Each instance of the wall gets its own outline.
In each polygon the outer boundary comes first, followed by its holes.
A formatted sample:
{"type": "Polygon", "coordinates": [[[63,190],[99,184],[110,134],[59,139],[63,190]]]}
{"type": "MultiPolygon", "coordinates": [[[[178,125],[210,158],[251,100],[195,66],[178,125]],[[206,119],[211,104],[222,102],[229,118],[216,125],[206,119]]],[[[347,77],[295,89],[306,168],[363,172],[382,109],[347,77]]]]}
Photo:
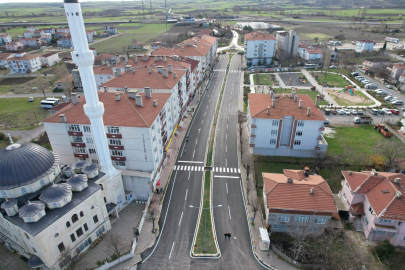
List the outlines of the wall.
{"type": "Polygon", "coordinates": [[[320,228],[320,230],[318,231],[313,231],[309,232],[309,231],[306,233],[314,233],[314,234],[323,232],[323,231],[329,224],[332,218],[331,216],[321,215],[317,215],[313,213],[315,212],[310,212],[306,215],[310,216],[309,222],[306,223],[302,222],[295,222],[295,217],[300,215],[292,214],[286,212],[282,214],[280,213],[271,213],[270,211],[267,221],[270,226],[271,224],[271,229],[269,229],[273,232],[292,232],[294,231],[296,226],[298,226],[308,228],[320,228]],[[323,217],[327,218],[325,224],[315,224],[313,220],[317,217],[323,217]],[[280,215],[285,215],[289,216],[289,221],[287,222],[279,222],[278,220],[278,216],[280,215]],[[286,225],[288,229],[278,229],[274,228],[274,225],[286,225]]]}
{"type": "Polygon", "coordinates": [[[44,125],[50,142],[52,146],[53,151],[59,154],[59,156],[61,163],[72,164],[76,162],[74,155],[70,137],[67,131],[67,127],[65,123],[49,123],[45,122],[44,125]]]}

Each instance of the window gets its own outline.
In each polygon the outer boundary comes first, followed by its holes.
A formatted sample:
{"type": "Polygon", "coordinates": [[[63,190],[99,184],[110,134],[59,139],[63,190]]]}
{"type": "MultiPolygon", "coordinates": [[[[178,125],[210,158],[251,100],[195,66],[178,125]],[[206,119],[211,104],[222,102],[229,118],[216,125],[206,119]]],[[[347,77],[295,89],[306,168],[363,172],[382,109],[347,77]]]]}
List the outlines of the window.
{"type": "Polygon", "coordinates": [[[84,252],[82,251],[87,248],[92,242],[91,238],[89,236],[89,238],[85,240],[79,245],[78,249],[80,252],[84,252]]]}
{"type": "Polygon", "coordinates": [[[344,192],[342,196],[346,201],[346,196],[344,192]]]}
{"type": "Polygon", "coordinates": [[[364,215],[364,222],[367,227],[369,223],[369,222],[366,215],[365,217],[364,215]]]}
{"type": "Polygon", "coordinates": [[[278,229],[283,230],[287,228],[287,226],[285,225],[274,225],[274,229],[278,229]]]}
{"type": "Polygon", "coordinates": [[[310,219],[310,216],[306,215],[299,215],[295,216],[295,222],[306,223],[308,223],[310,219]]]}
{"type": "Polygon", "coordinates": [[[294,143],[294,145],[299,145],[297,146],[301,145],[301,140],[295,140],[294,143]]]}
{"type": "Polygon", "coordinates": [[[90,126],[83,126],[84,133],[85,132],[91,132],[91,130],[90,126]]]}
{"type": "Polygon", "coordinates": [[[297,126],[299,127],[303,127],[305,122],[301,120],[299,121],[297,121],[297,126]]]}
{"type": "Polygon", "coordinates": [[[73,223],[74,223],[80,219],[78,218],[77,214],[72,215],[72,218],[71,219],[73,223]]]}
{"type": "Polygon", "coordinates": [[[57,234],[56,232],[54,236],[55,238],[59,236],[58,232],[57,234]]]}
{"type": "Polygon", "coordinates": [[[302,136],[302,131],[297,131],[296,134],[296,136],[302,136]]]}
{"type": "Polygon", "coordinates": [[[89,144],[94,144],[93,138],[89,137],[86,137],[86,142],[89,144]]]}
{"type": "Polygon", "coordinates": [[[76,238],[74,234],[72,233],[70,236],[72,242],[75,242],[76,240],[76,238]]]}
{"type": "Polygon", "coordinates": [[[74,147],[74,152],[77,154],[85,154],[86,152],[85,148],[74,147]]]}
{"type": "Polygon", "coordinates": [[[86,222],[83,226],[85,231],[88,231],[89,230],[86,222]]]}
{"type": "Polygon", "coordinates": [[[273,126],[278,126],[279,124],[279,120],[273,120],[272,123],[273,126]]]}
{"type": "Polygon", "coordinates": [[[270,139],[270,144],[276,144],[276,139],[270,139]]]}
{"type": "Polygon", "coordinates": [[[78,228],[80,229],[76,230],[76,234],[79,239],[83,234],[83,232],[82,228],[78,228]]]}
{"type": "Polygon", "coordinates": [[[376,230],[375,233],[378,234],[386,234],[386,231],[378,230],[376,230]]]}
{"type": "Polygon", "coordinates": [[[91,210],[95,209],[94,208],[94,206],[91,206],[91,210]]]}
{"type": "Polygon", "coordinates": [[[369,212],[372,214],[374,214],[374,211],[372,207],[370,206],[369,208],[369,212]]]}
{"type": "Polygon", "coordinates": [[[278,218],[278,222],[289,222],[289,216],[287,215],[279,215],[278,218]]]}
{"type": "Polygon", "coordinates": [[[271,130],[271,135],[277,135],[278,134],[278,130],[271,130]]]}
{"type": "Polygon", "coordinates": [[[80,132],[80,128],[79,125],[69,125],[68,127],[69,131],[73,131],[80,132]]]}
{"type": "Polygon", "coordinates": [[[325,224],[326,222],[326,217],[317,217],[314,219],[314,223],[319,224],[325,224]]]}
{"type": "Polygon", "coordinates": [[[92,159],[91,162],[92,160],[92,164],[99,164],[99,161],[96,159],[92,159]]]}
{"type": "Polygon", "coordinates": [[[104,225],[96,231],[96,236],[99,237],[105,230],[104,225]]]}
{"type": "Polygon", "coordinates": [[[89,149],[89,153],[92,154],[96,154],[96,149],[90,148],[89,149]]]}
{"type": "Polygon", "coordinates": [[[110,140],[110,145],[122,145],[121,142],[121,140],[117,139],[110,139],[109,142],[110,140]]]}
{"type": "Polygon", "coordinates": [[[346,180],[346,185],[349,189],[350,187],[347,181],[346,180]]]}
{"type": "Polygon", "coordinates": [[[108,133],[117,134],[121,133],[119,131],[119,127],[115,127],[111,126],[109,127],[108,128],[108,133]]]}
{"type": "Polygon", "coordinates": [[[123,156],[123,151],[119,150],[112,150],[111,152],[112,156],[123,156]]]}
{"type": "Polygon", "coordinates": [[[40,185],[43,186],[45,185],[45,181],[43,180],[44,179],[40,180],[40,185]]]}
{"type": "Polygon", "coordinates": [[[61,254],[65,249],[65,247],[62,241],[58,246],[58,249],[61,254]]]}
{"type": "Polygon", "coordinates": [[[66,226],[68,229],[71,225],[69,221],[67,223],[66,221],[66,226]]]}
{"type": "Polygon", "coordinates": [[[31,247],[34,253],[37,253],[35,248],[33,247],[31,247]]]}
{"type": "Polygon", "coordinates": [[[84,214],[82,210],[80,213],[80,217],[84,217],[84,214]]]}
{"type": "Polygon", "coordinates": [[[383,219],[379,219],[379,222],[384,223],[392,223],[392,220],[383,219]]]}
{"type": "Polygon", "coordinates": [[[99,219],[98,221],[98,217],[96,214],[94,217],[93,215],[93,220],[95,224],[98,223],[99,219]]]}

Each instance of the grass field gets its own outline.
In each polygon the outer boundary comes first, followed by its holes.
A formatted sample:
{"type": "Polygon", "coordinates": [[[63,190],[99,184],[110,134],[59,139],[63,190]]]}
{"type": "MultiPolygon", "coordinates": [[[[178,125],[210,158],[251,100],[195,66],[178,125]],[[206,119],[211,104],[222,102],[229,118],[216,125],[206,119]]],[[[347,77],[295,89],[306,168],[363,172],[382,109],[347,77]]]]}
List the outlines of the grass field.
{"type": "Polygon", "coordinates": [[[51,114],[45,109],[41,108],[40,102],[42,98],[35,98],[33,102],[28,102],[28,98],[6,98],[0,99],[0,122],[4,127],[6,129],[30,129],[36,127],[36,125],[51,114]]]}
{"type": "Polygon", "coordinates": [[[0,94],[4,94],[8,92],[12,89],[22,84],[35,80],[35,77],[21,77],[19,78],[0,78],[0,94]]]}
{"type": "Polygon", "coordinates": [[[311,39],[318,38],[318,40],[324,40],[331,39],[334,37],[325,34],[319,33],[305,33],[300,35],[303,37],[301,38],[306,39],[311,39]]]}
{"type": "Polygon", "coordinates": [[[318,80],[317,80],[320,85],[322,85],[323,81],[325,81],[329,87],[344,87],[349,85],[349,82],[347,81],[341,76],[337,74],[327,73],[325,78],[325,73],[321,72],[316,72],[315,75],[318,75],[318,80]]]}
{"type": "Polygon", "coordinates": [[[259,84],[263,83],[263,85],[273,85],[275,81],[275,75],[269,74],[256,74],[252,77],[254,77],[254,83],[258,85],[261,85],[259,84]],[[257,79],[258,75],[260,77],[257,79]]]}

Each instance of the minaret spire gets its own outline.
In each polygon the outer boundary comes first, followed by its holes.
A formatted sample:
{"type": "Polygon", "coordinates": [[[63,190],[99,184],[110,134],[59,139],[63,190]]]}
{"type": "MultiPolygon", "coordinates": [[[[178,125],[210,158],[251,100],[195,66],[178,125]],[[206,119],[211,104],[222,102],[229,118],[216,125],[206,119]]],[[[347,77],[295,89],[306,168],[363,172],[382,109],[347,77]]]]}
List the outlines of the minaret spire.
{"type": "Polygon", "coordinates": [[[111,178],[119,173],[112,164],[103,121],[104,108],[103,103],[99,101],[95,79],[93,71],[94,56],[92,51],[89,50],[83,19],[81,8],[78,0],[64,0],[64,5],[73,43],[74,47],[74,51],[71,53],[73,61],[78,67],[83,86],[83,90],[86,98],[86,104],[83,106],[85,113],[90,119],[93,136],[94,136],[95,144],[101,167],[106,174],[107,178],[111,178]]]}

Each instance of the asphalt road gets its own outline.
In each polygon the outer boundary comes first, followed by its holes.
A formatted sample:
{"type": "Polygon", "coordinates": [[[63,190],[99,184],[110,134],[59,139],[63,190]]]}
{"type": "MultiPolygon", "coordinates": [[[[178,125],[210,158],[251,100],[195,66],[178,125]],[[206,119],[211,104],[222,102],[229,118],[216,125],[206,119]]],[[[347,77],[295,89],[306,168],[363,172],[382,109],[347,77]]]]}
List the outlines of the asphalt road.
{"type": "Polygon", "coordinates": [[[204,159],[206,155],[206,148],[211,124],[222,84],[225,74],[225,69],[228,62],[228,55],[221,55],[217,66],[213,73],[211,81],[197,109],[188,131],[189,138],[188,142],[184,141],[177,158],[176,167],[172,174],[163,205],[161,216],[159,221],[160,233],[154,246],[142,253],[142,263],[138,265],[138,269],[218,269],[217,260],[200,259],[202,260],[192,259],[190,256],[191,247],[197,221],[199,209],[195,208],[190,208],[189,205],[198,206],[200,205],[203,176],[204,159]]]}
{"type": "MultiPolygon", "coordinates": [[[[329,125],[345,125],[354,124],[353,120],[356,115],[341,115],[337,114],[335,115],[329,114],[331,115],[325,115],[325,116],[329,121],[329,125]]],[[[367,111],[364,113],[366,114],[373,118],[373,124],[377,124],[384,122],[388,120],[395,122],[400,120],[401,119],[403,114],[402,110],[401,110],[399,115],[373,115],[367,111]]]]}

